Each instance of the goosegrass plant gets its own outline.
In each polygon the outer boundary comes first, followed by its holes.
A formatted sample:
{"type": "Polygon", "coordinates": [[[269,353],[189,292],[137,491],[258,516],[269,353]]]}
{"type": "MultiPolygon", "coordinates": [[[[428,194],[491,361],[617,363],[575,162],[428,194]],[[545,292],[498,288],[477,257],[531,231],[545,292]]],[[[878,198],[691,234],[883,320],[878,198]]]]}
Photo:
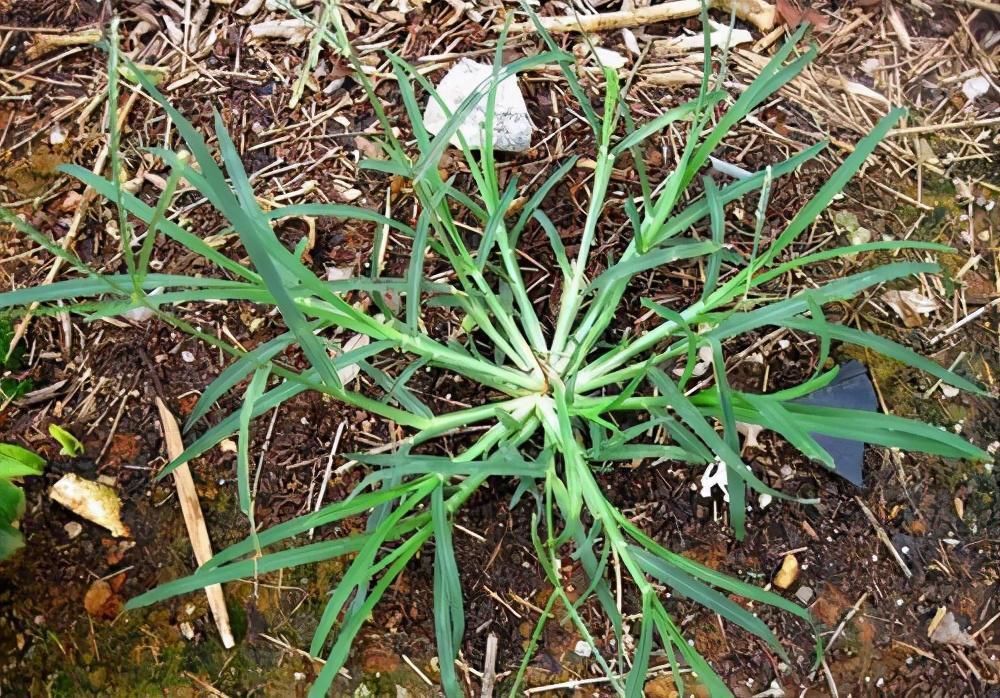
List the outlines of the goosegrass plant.
{"type": "MultiPolygon", "coordinates": [[[[336,558],[352,558],[327,600],[308,651],[325,661],[309,695],[326,695],[372,609],[421,550],[433,556],[434,619],[442,690],[450,697],[464,694],[456,663],[464,635],[464,606],[452,530],[461,506],[491,479],[517,479],[515,499],[534,507],[530,536],[552,591],[509,692],[516,695],[545,624],[558,616],[594,648],[593,659],[620,695],[640,696],[652,656],[666,658],[681,694],[683,667],[716,695],[730,695],[725,684],[685,637],[663,589],[707,608],[787,656],[775,635],[751,608],[770,605],[811,623],[808,611],[781,596],[721,573],[662,546],[620,510],[602,485],[601,471],[623,461],[683,463],[721,484],[735,537],[745,537],[748,493],[794,499],[769,485],[741,456],[737,423],[760,424],[827,469],[835,463],[812,435],[822,434],[959,459],[985,459],[985,453],[949,431],[902,417],[797,403],[837,377],[827,360],[833,341],[865,347],[967,392],[982,393],[976,384],[890,340],[827,320],[824,307],[896,280],[940,270],[934,261],[897,261],[796,291],[788,281],[794,272],[814,263],[868,252],[910,250],[919,258],[951,250],[939,244],[905,241],[870,242],[794,256],[790,247],[818,218],[904,113],[891,109],[773,240],[762,232],[770,189],[826,148],[821,142],[742,179],[718,183],[704,170],[708,159],[736,125],[803,70],[815,53],[803,44],[805,28],[794,33],[752,83],[735,97],[712,85],[709,47],[698,97],[639,125],[629,113],[617,71],[604,69],[599,86],[578,76],[576,61],[537,26],[545,47],[537,53],[503,65],[504,30],[497,44],[493,72],[433,136],[422,124],[419,92],[439,100],[431,83],[400,56],[385,54],[413,139],[402,140],[335,13],[325,40],[355,66],[381,127],[383,156],[361,166],[405,180],[409,191],[385,210],[413,212],[411,220],[348,204],[307,203],[274,206],[258,198],[220,115],[208,140],[132,65],[124,74],[167,113],[185,149],[149,148],[171,169],[164,192],[152,207],[122,188],[118,156],[108,179],[73,164],[62,168],[118,208],[125,273],[98,273],[13,213],[2,213],[6,222],[78,270],[77,278],[0,294],[0,307],[74,312],[95,320],[141,307],[233,356],[232,362],[203,392],[185,428],[192,434],[220,398],[236,392],[241,407],[201,433],[158,477],[236,434],[239,504],[251,520],[251,533],[190,574],[131,600],[132,609],[200,588],[336,558]],[[370,469],[351,496],[263,530],[253,521],[252,421],[305,391],[316,391],[407,429],[395,451],[352,455],[370,469]],[[516,176],[501,185],[492,140],[496,86],[504,79],[547,65],[560,67],[596,142],[585,220],[572,237],[578,251],[571,257],[545,208],[578,161],[567,157],[538,187],[525,191],[516,176]],[[726,341],[776,326],[819,338],[816,375],[795,388],[761,395],[737,390],[726,381],[726,341]],[[289,250],[274,234],[275,223],[298,215],[370,222],[377,233],[368,275],[327,282],[302,262],[303,244],[289,250]],[[608,340],[634,278],[659,267],[699,261],[704,269],[702,293],[692,305],[676,309],[643,298],[655,321],[652,329],[608,340]],[[208,300],[255,303],[263,314],[277,309],[287,330],[247,352],[190,325],[176,310],[208,300]],[[631,227],[629,244],[598,275],[589,275],[602,220],[619,199],[609,194],[613,166],[632,160],[642,193],[623,202],[631,227]],[[520,266],[518,242],[528,230],[547,235],[562,290],[554,324],[543,319],[520,266]],[[169,215],[181,182],[195,189],[227,220],[224,233],[238,236],[245,258],[228,256],[169,215]],[[448,372],[482,388],[483,404],[436,413],[409,385],[425,367],[448,372]],[[170,239],[218,267],[215,277],[154,273],[148,268],[159,237],[170,239]],[[639,147],[669,127],[684,128],[687,140],[666,177],[655,185],[642,163],[639,147]],[[732,244],[726,205],[758,197],[756,227],[749,257],[732,244]],[[412,246],[405,275],[383,274],[382,243],[390,230],[412,246]],[[443,176],[438,163],[453,137],[459,138],[469,185],[443,176]],[[487,103],[482,148],[469,148],[458,127],[483,98],[487,103]],[[441,308],[461,318],[460,330],[447,338],[430,333],[424,318],[441,308]],[[358,516],[368,517],[364,531],[329,539],[303,536],[358,516]],[[354,365],[380,390],[377,398],[342,383],[339,372],[354,365]],[[592,602],[608,617],[613,637],[595,636],[581,609],[592,602]],[[566,592],[566,561],[579,563],[590,582],[574,599],[566,592]],[[432,447],[436,439],[462,432],[460,452],[446,458],[432,447]],[[695,365],[706,348],[713,355],[711,380],[693,381],[695,365]],[[310,365],[299,371],[282,356],[299,349],[310,365]],[[604,92],[596,107],[589,97],[596,86],[604,92]]],[[[114,105],[119,88],[119,55],[111,27],[109,90],[114,105]]],[[[120,124],[110,123],[116,153],[120,124]]]]}

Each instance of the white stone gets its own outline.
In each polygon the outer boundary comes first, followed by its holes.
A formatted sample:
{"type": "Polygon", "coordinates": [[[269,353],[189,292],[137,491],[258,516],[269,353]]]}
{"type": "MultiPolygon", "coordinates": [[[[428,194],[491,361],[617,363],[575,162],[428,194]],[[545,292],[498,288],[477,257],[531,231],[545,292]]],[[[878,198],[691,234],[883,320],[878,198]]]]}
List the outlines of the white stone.
{"type": "MultiPolygon", "coordinates": [[[[464,58],[453,66],[436,87],[439,97],[451,113],[482,84],[484,89],[480,100],[467,114],[459,130],[468,145],[477,148],[482,146],[482,131],[485,125],[488,100],[486,91],[493,72],[493,67],[464,58]]],[[[530,148],[533,126],[515,76],[509,76],[497,85],[494,108],[493,131],[494,149],[504,151],[521,152],[530,148]]],[[[448,120],[437,99],[430,97],[424,115],[424,127],[435,136],[443,129],[448,120]]],[[[456,134],[450,139],[452,144],[458,146],[460,142],[456,134]]]]}

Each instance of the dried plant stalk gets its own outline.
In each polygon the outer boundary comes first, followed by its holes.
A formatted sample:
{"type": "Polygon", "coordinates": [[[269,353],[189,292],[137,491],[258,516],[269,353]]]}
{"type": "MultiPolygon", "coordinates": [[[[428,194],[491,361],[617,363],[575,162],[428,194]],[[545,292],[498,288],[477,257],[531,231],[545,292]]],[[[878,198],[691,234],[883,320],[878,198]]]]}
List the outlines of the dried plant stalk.
{"type": "MultiPolygon", "coordinates": [[[[545,29],[552,33],[578,32],[585,33],[604,31],[646,25],[670,20],[699,16],[702,6],[701,0],[675,0],[661,4],[626,10],[590,15],[579,15],[539,18],[538,20],[545,29]]],[[[735,11],[736,16],[764,32],[770,31],[775,26],[776,14],[775,7],[764,0],[709,0],[707,7],[728,12],[735,11]]],[[[511,25],[511,32],[530,32],[536,30],[533,22],[524,22],[511,25]]]]}

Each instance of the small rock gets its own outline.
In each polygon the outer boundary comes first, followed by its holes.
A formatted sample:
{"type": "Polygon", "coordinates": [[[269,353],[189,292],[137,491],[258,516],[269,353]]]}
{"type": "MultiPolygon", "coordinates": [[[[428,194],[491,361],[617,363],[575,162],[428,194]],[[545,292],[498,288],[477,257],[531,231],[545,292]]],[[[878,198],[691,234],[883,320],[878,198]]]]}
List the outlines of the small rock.
{"type": "Polygon", "coordinates": [[[936,643],[971,647],[977,646],[975,640],[967,633],[961,629],[952,612],[946,610],[942,607],[931,622],[929,629],[929,636],[931,641],[936,643]]]}
{"type": "Polygon", "coordinates": [[[91,617],[109,619],[115,618],[121,610],[122,600],[114,591],[108,581],[102,580],[95,580],[88,589],[84,597],[84,606],[87,612],[91,617]]]}
{"type": "Polygon", "coordinates": [[[81,534],[83,529],[82,525],[77,522],[73,521],[64,525],[64,529],[68,536],[70,540],[74,539],[81,534]]]}
{"type": "Polygon", "coordinates": [[[796,558],[793,554],[789,553],[785,557],[780,568],[773,581],[774,586],[780,589],[788,589],[798,578],[800,569],[799,564],[796,558]]]}
{"type": "MultiPolygon", "coordinates": [[[[494,149],[504,151],[520,152],[529,149],[533,127],[526,105],[515,76],[510,76],[500,82],[496,89],[493,125],[494,149]]],[[[493,67],[464,58],[454,65],[436,87],[441,100],[450,111],[454,111],[483,82],[490,79],[493,74],[493,67]]],[[[481,132],[485,123],[487,100],[485,93],[477,105],[470,110],[459,129],[469,147],[477,148],[482,146],[481,132]]],[[[437,100],[430,97],[424,116],[424,125],[430,133],[436,135],[443,129],[448,120],[437,100]]],[[[453,145],[460,145],[456,135],[450,140],[453,145]]]]}
{"type": "Polygon", "coordinates": [[[677,698],[678,696],[672,677],[668,675],[658,677],[646,683],[644,691],[646,698],[677,698]]]}
{"type": "Polygon", "coordinates": [[[195,359],[194,354],[191,352],[186,350],[181,352],[181,356],[182,360],[186,363],[193,363],[195,359]]]}
{"type": "Polygon", "coordinates": [[[67,139],[67,134],[62,124],[56,122],[50,130],[49,139],[50,144],[55,145],[62,145],[67,139]]]}
{"type": "MultiPolygon", "coordinates": [[[[127,310],[122,317],[134,323],[141,323],[146,322],[155,317],[155,313],[153,309],[147,306],[143,306],[127,310]]],[[[165,291],[165,287],[157,287],[149,292],[147,296],[156,296],[161,294],[165,291]]]]}
{"type": "Polygon", "coordinates": [[[179,626],[181,634],[185,639],[189,640],[193,640],[195,636],[195,632],[194,627],[190,622],[185,621],[181,622],[179,626]]]}
{"type": "Polygon", "coordinates": [[[616,51],[596,46],[593,49],[593,54],[603,67],[616,70],[625,66],[627,59],[616,51]]]}
{"type": "Polygon", "coordinates": [[[808,604],[813,597],[814,596],[814,592],[811,587],[806,586],[802,586],[795,592],[795,597],[803,604],[808,604]]]}
{"type": "Polygon", "coordinates": [[[92,616],[96,616],[100,614],[104,604],[112,595],[112,591],[109,584],[103,580],[96,580],[88,589],[84,598],[84,605],[87,612],[92,616]]]}
{"type": "Polygon", "coordinates": [[[590,657],[592,653],[592,648],[590,644],[580,639],[576,644],[574,648],[574,653],[581,657],[586,658],[590,657]]]}
{"type": "Polygon", "coordinates": [[[883,66],[879,58],[871,57],[861,62],[859,66],[863,72],[871,75],[878,71],[883,66]]]}
{"type": "Polygon", "coordinates": [[[834,214],[833,220],[836,226],[843,229],[847,232],[852,245],[864,244],[871,241],[872,235],[870,230],[861,226],[857,217],[854,213],[847,211],[839,211],[834,214]]]}
{"type": "Polygon", "coordinates": [[[352,278],[354,274],[354,270],[353,266],[347,266],[343,267],[326,267],[326,281],[335,281],[348,279],[352,278]]]}
{"type": "Polygon", "coordinates": [[[342,203],[350,203],[360,198],[363,194],[361,191],[355,188],[349,188],[338,192],[338,197],[342,203]]]}

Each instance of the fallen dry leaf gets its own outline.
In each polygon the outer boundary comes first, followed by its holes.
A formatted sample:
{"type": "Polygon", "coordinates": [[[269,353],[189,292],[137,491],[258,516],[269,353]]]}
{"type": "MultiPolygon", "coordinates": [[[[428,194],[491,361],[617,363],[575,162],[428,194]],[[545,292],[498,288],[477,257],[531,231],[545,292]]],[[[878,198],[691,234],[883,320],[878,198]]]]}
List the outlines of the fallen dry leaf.
{"type": "Polygon", "coordinates": [[[800,8],[790,0],[777,0],[776,7],[778,13],[786,25],[793,28],[804,22],[808,23],[820,30],[826,30],[829,26],[829,21],[823,14],[811,8],[800,8]]]}
{"type": "Polygon", "coordinates": [[[84,606],[88,614],[93,618],[113,619],[120,613],[122,606],[122,598],[116,594],[107,580],[95,580],[88,589],[84,597],[84,606]]]}
{"type": "Polygon", "coordinates": [[[938,309],[937,301],[914,290],[889,290],[882,295],[883,301],[893,309],[903,321],[905,327],[912,328],[921,326],[924,320],[922,316],[931,314],[938,309]]]}

